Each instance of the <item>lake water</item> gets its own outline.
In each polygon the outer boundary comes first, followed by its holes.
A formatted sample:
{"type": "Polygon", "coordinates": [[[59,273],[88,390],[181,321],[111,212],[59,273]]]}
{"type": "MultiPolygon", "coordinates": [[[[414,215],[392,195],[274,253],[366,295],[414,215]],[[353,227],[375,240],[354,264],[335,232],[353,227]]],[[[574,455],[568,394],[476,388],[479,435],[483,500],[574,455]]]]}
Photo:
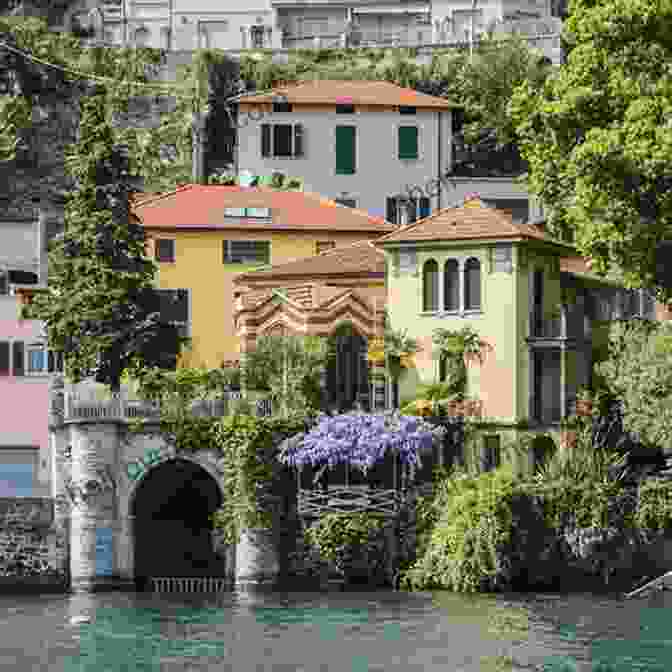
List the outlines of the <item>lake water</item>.
{"type": "Polygon", "coordinates": [[[672,593],[660,593],[646,599],[625,601],[615,598],[580,595],[488,596],[467,597],[449,593],[386,592],[361,593],[276,593],[252,596],[233,592],[210,596],[176,596],[112,593],[83,596],[0,597],[0,669],[21,672],[184,672],[188,671],[249,672],[438,672],[532,670],[547,672],[589,671],[594,672],[660,672],[672,670],[672,593]],[[90,623],[72,623],[78,618],[88,618],[90,623]]]}

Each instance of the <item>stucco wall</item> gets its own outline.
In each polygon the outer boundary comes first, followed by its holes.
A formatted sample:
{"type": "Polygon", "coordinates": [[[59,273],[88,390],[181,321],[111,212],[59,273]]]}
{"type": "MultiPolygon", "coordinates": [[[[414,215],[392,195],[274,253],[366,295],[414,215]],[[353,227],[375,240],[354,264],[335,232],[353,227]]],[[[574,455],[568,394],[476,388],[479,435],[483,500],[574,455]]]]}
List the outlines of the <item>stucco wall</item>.
{"type": "Polygon", "coordinates": [[[429,384],[438,379],[438,367],[432,355],[432,333],[438,328],[458,330],[469,325],[490,347],[485,350],[483,365],[471,364],[468,368],[467,395],[483,399],[485,416],[503,420],[512,420],[515,413],[513,367],[516,348],[513,308],[516,283],[516,273],[490,272],[489,255],[485,246],[438,247],[417,250],[417,273],[390,274],[388,308],[393,329],[407,329],[410,337],[420,339],[423,350],[416,357],[416,369],[406,373],[400,382],[400,398],[409,398],[414,395],[416,383],[429,384]],[[481,310],[462,314],[430,314],[422,312],[422,270],[424,263],[430,259],[437,260],[440,270],[449,258],[463,262],[470,257],[478,258],[481,264],[481,310]]]}
{"type": "MultiPolygon", "coordinates": [[[[48,413],[49,375],[32,375],[16,377],[12,375],[0,378],[0,403],[3,408],[0,425],[0,465],[7,462],[7,454],[2,455],[2,451],[8,448],[35,449],[36,480],[33,492],[33,496],[46,496],[50,494],[49,485],[51,464],[48,443],[48,413]]],[[[19,320],[19,306],[16,296],[0,295],[0,340],[11,342],[22,341],[26,344],[33,342],[44,342],[42,324],[36,320],[19,320]]]]}
{"type": "MultiPolygon", "coordinates": [[[[248,170],[255,174],[269,174],[275,169],[304,179],[306,189],[336,199],[343,193],[356,200],[358,207],[378,216],[385,216],[386,198],[404,191],[405,187],[424,186],[428,181],[448,171],[451,164],[450,146],[451,116],[448,111],[442,112],[441,153],[439,162],[438,113],[419,110],[416,115],[401,115],[392,108],[388,111],[358,110],[353,114],[337,114],[333,106],[295,106],[292,113],[270,113],[263,118],[263,123],[302,123],[304,127],[304,156],[300,158],[261,158],[261,127],[259,122],[252,121],[244,128],[239,130],[239,170],[248,170]],[[352,175],[336,175],[336,125],[356,125],[356,172],[352,175]],[[417,125],[419,129],[419,157],[417,161],[399,160],[397,154],[397,127],[401,125],[417,125]]],[[[249,111],[249,107],[241,103],[240,112],[249,111]]],[[[432,201],[432,209],[436,209],[437,201],[436,197],[432,201]]],[[[446,203],[445,189],[442,201],[446,203]]]]}
{"type": "Polygon", "coordinates": [[[255,267],[238,264],[223,265],[222,260],[222,240],[265,240],[271,243],[271,265],[315,255],[317,241],[333,240],[339,245],[351,243],[372,236],[366,232],[345,233],[325,231],[286,232],[242,231],[168,232],[164,234],[152,230],[152,237],[172,237],[176,239],[174,264],[164,263],[159,264],[158,287],[167,289],[190,288],[191,334],[193,341],[192,361],[196,366],[202,362],[209,367],[217,367],[225,360],[238,358],[238,340],[234,335],[233,312],[233,279],[235,275],[251,270],[255,267]]]}

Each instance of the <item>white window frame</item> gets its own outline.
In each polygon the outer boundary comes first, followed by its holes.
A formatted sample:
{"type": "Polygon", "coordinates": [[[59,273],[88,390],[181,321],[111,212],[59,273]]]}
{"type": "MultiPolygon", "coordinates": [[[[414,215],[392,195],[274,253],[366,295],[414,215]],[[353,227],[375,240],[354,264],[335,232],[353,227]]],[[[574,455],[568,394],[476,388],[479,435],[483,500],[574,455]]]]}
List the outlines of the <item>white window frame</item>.
{"type": "Polygon", "coordinates": [[[486,296],[486,289],[484,268],[486,263],[480,254],[472,254],[452,255],[444,257],[429,254],[424,258],[418,260],[418,274],[420,282],[420,312],[422,316],[470,318],[481,315],[485,312],[486,296]],[[439,301],[437,311],[424,311],[424,265],[429,259],[434,259],[439,265],[438,273],[439,277],[439,285],[438,289],[439,301]],[[448,311],[444,310],[445,268],[445,263],[450,259],[457,261],[459,274],[459,309],[448,311]],[[466,287],[464,270],[467,260],[473,258],[480,263],[480,307],[467,309],[465,291],[466,287]]]}
{"type": "MultiPolygon", "coordinates": [[[[262,160],[298,160],[307,158],[305,138],[306,136],[306,125],[300,121],[286,121],[276,120],[267,122],[270,128],[270,152],[269,156],[261,156],[262,160]],[[280,125],[291,127],[290,141],[291,143],[291,156],[284,156],[276,155],[275,150],[275,135],[274,131],[275,127],[280,125]],[[296,136],[296,127],[301,125],[302,131],[302,153],[299,157],[296,154],[295,140],[296,136]]],[[[260,155],[264,139],[260,136],[260,155]]],[[[260,133],[264,134],[262,128],[260,125],[260,133]]]]}
{"type": "Polygon", "coordinates": [[[248,240],[236,239],[226,239],[222,242],[226,243],[227,256],[231,256],[232,243],[266,243],[268,246],[268,261],[250,261],[238,262],[227,260],[222,262],[224,266],[234,266],[265,265],[271,263],[272,255],[272,249],[271,240],[257,239],[248,240]]]}
{"type": "MultiPolygon", "coordinates": [[[[24,373],[24,377],[47,376],[56,373],[62,373],[57,366],[58,360],[58,353],[48,348],[46,343],[38,341],[24,341],[24,373]],[[35,369],[31,368],[31,352],[43,352],[43,366],[39,369],[35,369]],[[49,352],[54,358],[54,371],[49,373],[49,352]]],[[[13,360],[11,364],[12,375],[14,376],[13,360]]]]}
{"type": "MultiPolygon", "coordinates": [[[[39,487],[40,453],[39,447],[27,446],[3,446],[0,450],[0,472],[1,474],[3,465],[32,465],[32,477],[31,494],[26,496],[34,497],[39,487]]],[[[18,495],[22,497],[27,495],[18,495]]]]}

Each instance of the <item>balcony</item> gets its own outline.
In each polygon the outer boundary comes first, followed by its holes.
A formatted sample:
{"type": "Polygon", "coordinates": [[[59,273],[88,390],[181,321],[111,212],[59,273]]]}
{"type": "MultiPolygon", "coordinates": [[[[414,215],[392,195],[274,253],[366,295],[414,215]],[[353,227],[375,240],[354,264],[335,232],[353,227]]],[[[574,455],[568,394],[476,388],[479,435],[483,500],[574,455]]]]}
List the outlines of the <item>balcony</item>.
{"type": "MultiPolygon", "coordinates": [[[[115,398],[102,398],[99,390],[68,391],[58,390],[52,393],[51,404],[51,419],[50,424],[55,425],[70,421],[101,420],[126,422],[139,419],[158,420],[161,413],[161,404],[133,397],[128,391],[123,391],[115,398]]],[[[228,391],[222,398],[193,401],[191,405],[191,413],[197,417],[226,417],[232,412],[232,402],[244,398],[241,391],[228,391]]],[[[272,412],[271,398],[252,392],[246,396],[253,404],[258,417],[270,416],[272,412]]]]}
{"type": "Polygon", "coordinates": [[[312,489],[298,489],[298,512],[300,516],[308,518],[320,517],[327,514],[338,513],[357,513],[366,512],[379,514],[385,516],[395,516],[398,512],[404,497],[400,491],[392,489],[376,489],[365,486],[351,485],[331,486],[326,490],[312,489]]]}
{"type": "MultiPolygon", "coordinates": [[[[357,30],[347,36],[347,46],[352,47],[415,47],[431,43],[431,28],[418,26],[414,29],[398,31],[357,30]]],[[[290,33],[283,35],[282,47],[287,49],[308,48],[342,48],[345,34],[344,30],[336,32],[326,32],[318,34],[304,35],[290,33]]]]}
{"type": "Polygon", "coordinates": [[[563,327],[563,321],[561,317],[547,318],[541,318],[533,314],[530,319],[530,339],[562,339],[566,337],[563,327]]]}

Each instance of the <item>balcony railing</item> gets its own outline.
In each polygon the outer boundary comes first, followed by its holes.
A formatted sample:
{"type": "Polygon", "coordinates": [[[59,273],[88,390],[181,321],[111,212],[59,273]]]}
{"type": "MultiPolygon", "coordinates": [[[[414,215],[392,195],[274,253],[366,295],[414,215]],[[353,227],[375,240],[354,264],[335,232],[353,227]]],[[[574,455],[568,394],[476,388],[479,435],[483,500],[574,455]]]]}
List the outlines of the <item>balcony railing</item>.
{"type": "Polygon", "coordinates": [[[558,339],[564,337],[562,320],[560,317],[548,318],[545,319],[532,315],[530,321],[530,338],[537,339],[558,339]]]}
{"type": "Polygon", "coordinates": [[[317,489],[313,490],[299,489],[298,494],[298,512],[300,516],[309,517],[318,517],[332,513],[353,513],[364,512],[377,513],[387,516],[397,515],[403,496],[401,492],[391,489],[372,489],[365,485],[361,486],[356,485],[344,486],[339,485],[325,490],[317,489]]]}
{"type": "MultiPolygon", "coordinates": [[[[158,403],[140,399],[134,399],[123,393],[116,398],[101,399],[90,393],[59,392],[52,396],[52,415],[62,417],[63,421],[76,420],[114,420],[127,421],[137,419],[159,419],[162,410],[158,403]]],[[[231,413],[231,402],[242,399],[242,393],[238,391],[229,391],[222,399],[200,400],[192,402],[191,409],[192,414],[198,417],[225,417],[231,413]]],[[[262,417],[272,415],[272,399],[263,397],[250,399],[254,406],[257,416],[262,417]]]]}

